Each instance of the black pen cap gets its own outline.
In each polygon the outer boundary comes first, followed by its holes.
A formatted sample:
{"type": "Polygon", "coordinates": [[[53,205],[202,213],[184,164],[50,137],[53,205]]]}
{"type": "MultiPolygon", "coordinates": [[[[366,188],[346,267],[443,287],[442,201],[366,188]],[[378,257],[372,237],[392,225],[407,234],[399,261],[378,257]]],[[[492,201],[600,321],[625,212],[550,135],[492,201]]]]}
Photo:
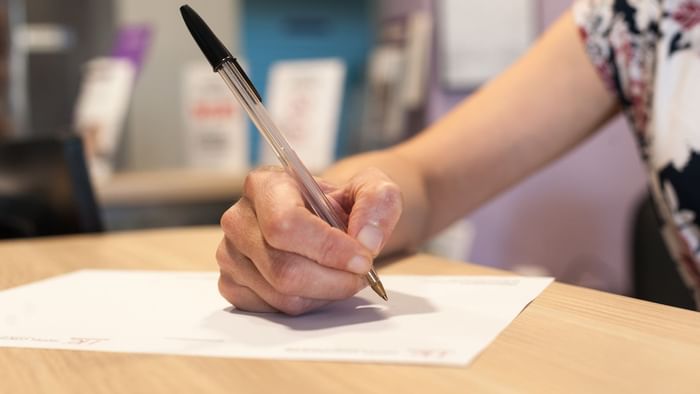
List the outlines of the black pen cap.
{"type": "Polygon", "coordinates": [[[200,16],[188,5],[182,5],[180,9],[182,16],[187,27],[194,39],[209,62],[212,66],[215,72],[219,70],[223,62],[228,59],[234,59],[229,51],[216,36],[200,16]]]}

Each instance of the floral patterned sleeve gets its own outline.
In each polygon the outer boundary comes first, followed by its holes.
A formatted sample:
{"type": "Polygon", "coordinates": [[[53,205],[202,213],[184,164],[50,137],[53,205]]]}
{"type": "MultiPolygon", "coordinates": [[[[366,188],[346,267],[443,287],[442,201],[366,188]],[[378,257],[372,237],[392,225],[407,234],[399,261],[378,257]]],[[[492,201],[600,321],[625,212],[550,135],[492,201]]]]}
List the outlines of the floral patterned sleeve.
{"type": "Polygon", "coordinates": [[[700,187],[700,113],[698,105],[700,101],[700,0],[577,0],[572,11],[590,60],[607,86],[617,95],[635,135],[648,172],[649,186],[661,224],[661,232],[685,282],[695,292],[696,306],[700,307],[700,187]]]}
{"type": "Polygon", "coordinates": [[[574,5],[572,11],[590,59],[608,88],[615,92],[627,115],[632,126],[639,137],[643,137],[649,118],[654,77],[654,65],[659,35],[658,31],[660,12],[658,1],[650,0],[578,0],[574,5]]]}

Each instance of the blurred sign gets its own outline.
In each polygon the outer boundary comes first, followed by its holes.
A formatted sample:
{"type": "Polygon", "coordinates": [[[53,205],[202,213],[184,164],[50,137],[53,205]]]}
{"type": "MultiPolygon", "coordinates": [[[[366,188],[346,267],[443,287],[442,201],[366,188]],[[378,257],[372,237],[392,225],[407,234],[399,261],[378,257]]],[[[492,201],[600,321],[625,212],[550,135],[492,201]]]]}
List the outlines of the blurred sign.
{"type": "Polygon", "coordinates": [[[247,124],[245,115],[226,85],[218,75],[213,72],[209,64],[202,62],[197,62],[185,67],[183,78],[183,112],[185,119],[186,146],[185,147],[188,164],[193,167],[198,168],[229,170],[233,172],[244,173],[249,169],[247,124]]]}
{"type": "MultiPolygon", "coordinates": [[[[338,59],[320,59],[316,60],[278,62],[271,67],[267,88],[267,103],[271,116],[300,158],[308,167],[311,172],[318,173],[330,165],[335,160],[335,148],[337,140],[346,69],[344,62],[338,59]]],[[[262,146],[261,163],[266,164],[279,164],[278,160],[271,149],[266,144],[262,146]]]]}
{"type": "Polygon", "coordinates": [[[18,27],[15,33],[15,44],[19,47],[29,52],[38,53],[47,53],[62,52],[68,50],[75,44],[76,40],[74,32],[66,26],[58,24],[42,23],[36,23],[34,24],[29,24],[18,27]]]}
{"type": "Polygon", "coordinates": [[[101,182],[112,174],[113,166],[113,159],[115,155],[130,102],[136,71],[132,63],[123,59],[105,57],[93,59],[86,64],[81,88],[75,110],[74,122],[77,130],[84,138],[90,170],[94,181],[101,182]]]}
{"type": "MultiPolygon", "coordinates": [[[[340,156],[354,153],[361,123],[360,115],[362,104],[360,99],[364,89],[367,56],[374,43],[378,2],[370,0],[308,0],[300,1],[278,0],[243,0],[241,4],[242,47],[250,66],[250,79],[266,100],[266,93],[272,91],[267,87],[271,66],[279,61],[336,58],[343,61],[346,73],[339,127],[335,152],[340,156]]],[[[253,133],[254,157],[258,162],[259,145],[265,145],[258,139],[258,133],[253,133]]]]}
{"type": "Polygon", "coordinates": [[[441,0],[438,9],[438,31],[442,67],[441,72],[441,79],[448,89],[461,90],[474,88],[503,71],[521,55],[531,44],[536,34],[536,20],[535,15],[537,0],[441,0]]]}

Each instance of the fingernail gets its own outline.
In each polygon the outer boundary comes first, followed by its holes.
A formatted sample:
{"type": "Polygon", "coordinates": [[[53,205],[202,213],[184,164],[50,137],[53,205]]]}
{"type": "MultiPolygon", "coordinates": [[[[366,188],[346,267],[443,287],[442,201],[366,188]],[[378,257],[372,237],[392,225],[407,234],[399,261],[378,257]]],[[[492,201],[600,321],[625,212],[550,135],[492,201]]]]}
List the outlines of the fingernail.
{"type": "Polygon", "coordinates": [[[358,234],[357,239],[362,245],[371,250],[374,254],[378,253],[382,243],[383,239],[383,233],[377,226],[373,225],[365,225],[358,234]]]}
{"type": "Polygon", "coordinates": [[[353,273],[362,274],[366,274],[370,269],[370,264],[369,260],[365,257],[358,255],[350,259],[347,265],[347,269],[353,273]]]}

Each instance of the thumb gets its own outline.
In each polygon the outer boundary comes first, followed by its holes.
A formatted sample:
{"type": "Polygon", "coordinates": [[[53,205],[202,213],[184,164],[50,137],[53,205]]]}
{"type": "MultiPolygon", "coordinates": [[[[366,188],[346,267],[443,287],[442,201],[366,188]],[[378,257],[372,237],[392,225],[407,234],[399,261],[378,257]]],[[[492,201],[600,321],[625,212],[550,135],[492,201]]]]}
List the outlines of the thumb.
{"type": "Polygon", "coordinates": [[[376,169],[368,169],[359,173],[350,180],[350,187],[353,204],[349,214],[348,227],[348,234],[353,237],[364,246],[371,251],[374,256],[378,255],[392,233],[400,217],[402,210],[402,197],[399,187],[384,173],[376,169]]]}

